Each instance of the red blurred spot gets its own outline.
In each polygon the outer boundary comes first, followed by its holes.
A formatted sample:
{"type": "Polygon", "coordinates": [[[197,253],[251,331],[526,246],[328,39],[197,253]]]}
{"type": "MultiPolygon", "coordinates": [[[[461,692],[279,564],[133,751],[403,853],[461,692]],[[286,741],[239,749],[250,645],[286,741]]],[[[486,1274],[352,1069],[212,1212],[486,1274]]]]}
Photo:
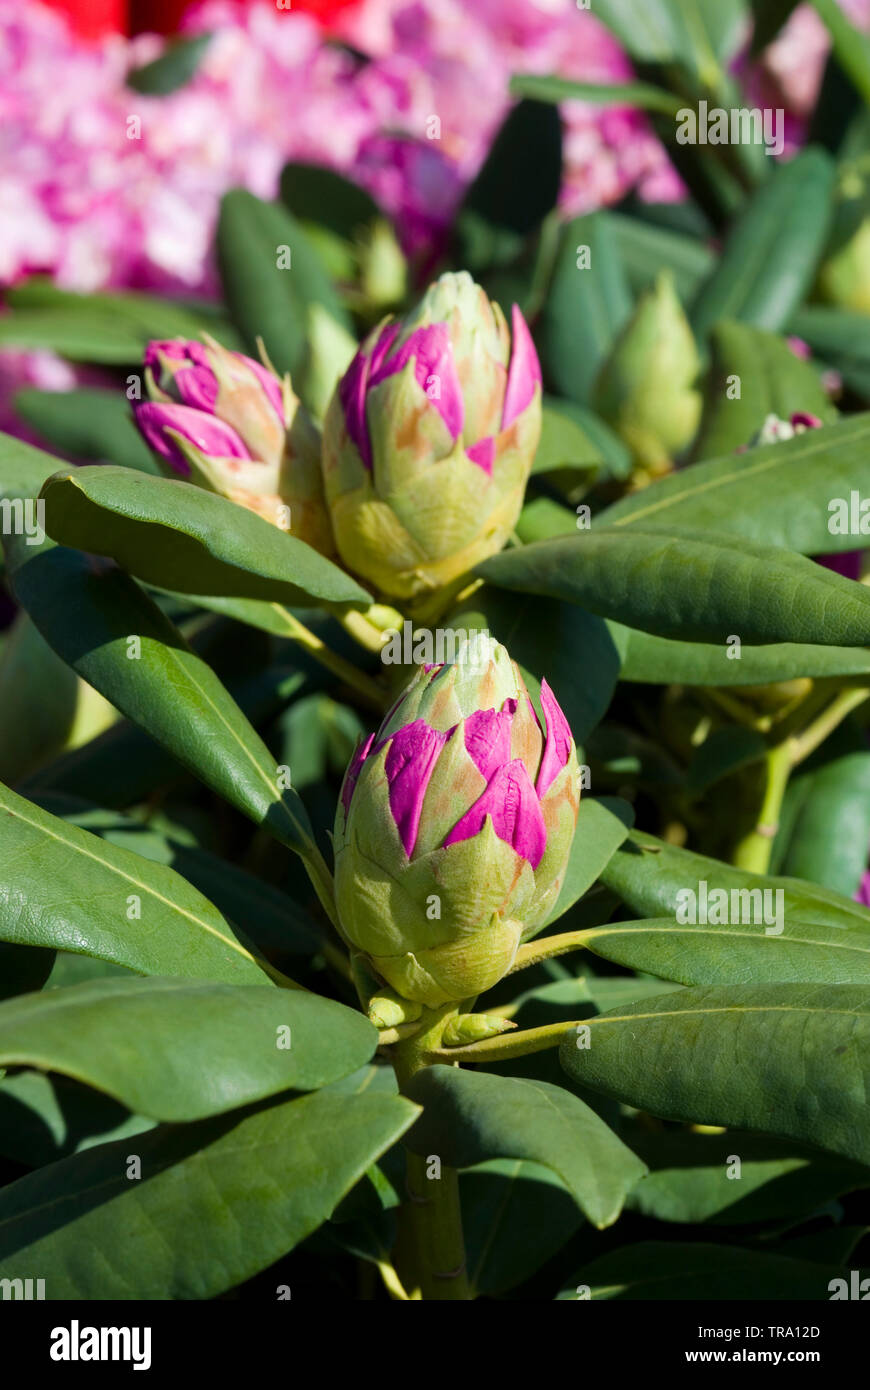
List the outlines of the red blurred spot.
{"type": "Polygon", "coordinates": [[[67,17],[73,31],[84,39],[96,39],[112,33],[125,33],[127,28],[127,0],[41,0],[47,7],[63,14],[67,17]]]}
{"type": "MultiPolygon", "coordinates": [[[[169,35],[178,31],[182,17],[189,6],[189,0],[130,0],[131,21],[130,33],[153,32],[169,35]]],[[[326,27],[341,12],[360,0],[289,0],[289,5],[280,6],[273,0],[275,7],[288,13],[303,12],[310,14],[326,27]]],[[[100,6],[110,0],[57,0],[58,5],[84,10],[91,6],[100,6]]],[[[267,3],[269,0],[243,0],[243,3],[267,3]]]]}

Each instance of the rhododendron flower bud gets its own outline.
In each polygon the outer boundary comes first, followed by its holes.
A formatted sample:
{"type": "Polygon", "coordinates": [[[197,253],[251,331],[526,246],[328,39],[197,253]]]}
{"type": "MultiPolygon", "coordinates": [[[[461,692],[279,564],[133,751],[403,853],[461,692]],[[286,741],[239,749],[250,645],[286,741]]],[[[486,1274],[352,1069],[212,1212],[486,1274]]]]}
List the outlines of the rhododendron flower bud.
{"type": "Polygon", "coordinates": [[[702,400],[694,385],[699,372],[700,362],[692,330],[681,306],[670,275],[662,271],[652,288],[643,294],[602,369],[595,385],[595,405],[599,412],[623,438],[638,465],[659,472],[693,439],[700,421],[702,400]]]}
{"type": "Polygon", "coordinates": [[[323,459],[324,479],[338,550],[347,566],[388,595],[409,598],[452,582],[486,557],[501,549],[516,522],[541,429],[541,372],[531,336],[520,310],[514,305],[510,331],[501,310],[465,272],[445,274],[429,288],[416,310],[403,320],[386,320],[367,337],[338,386],[325,419],[323,459]]]}
{"type": "Polygon", "coordinates": [[[209,338],[205,344],[181,339],[150,342],[145,354],[146,384],[149,399],[133,406],[139,429],[169,475],[185,477],[256,512],[327,555],[333,552],[331,530],[323,499],[318,432],[291,389],[289,377],[280,380],[271,370],[245,355],[227,350],[209,338]]]}
{"type": "Polygon", "coordinates": [[[542,720],[536,714],[520,672],[505,649],[484,636],[475,640],[488,646],[478,659],[421,668],[378,730],[356,752],[344,779],[335,822],[336,894],[342,929],[351,944],[401,997],[432,1007],[470,999],[496,983],[512,966],[519,944],[545,923],[561,888],[576,826],[578,807],[578,763],[569,725],[546,680],[541,687],[542,720]]]}

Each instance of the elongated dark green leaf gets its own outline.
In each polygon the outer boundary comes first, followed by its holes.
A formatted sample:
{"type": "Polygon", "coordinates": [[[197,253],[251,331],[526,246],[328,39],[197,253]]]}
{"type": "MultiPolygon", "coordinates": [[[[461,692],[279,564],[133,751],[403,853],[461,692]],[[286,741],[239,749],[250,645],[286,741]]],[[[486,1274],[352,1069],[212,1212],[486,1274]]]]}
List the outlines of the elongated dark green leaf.
{"type": "MultiPolygon", "coordinates": [[[[0,499],[37,499],[42,486],[46,479],[57,471],[59,460],[54,456],[21,441],[8,434],[0,432],[0,499]]],[[[35,512],[31,518],[31,526],[38,519],[35,512]]]]}
{"type": "Polygon", "coordinates": [[[245,1114],[203,1121],[194,1125],[160,1127],[138,1137],[104,1145],[49,1166],[6,1187],[0,1195],[0,1278],[30,1277],[31,1270],[44,1271],[46,1299],[205,1300],[238,1285],[285,1254],[323,1222],[350,1188],[411,1123],[418,1110],[402,1097],[376,1094],[346,1095],[323,1091],[245,1114]],[[127,1175],[131,1151],[141,1159],[142,1181],[132,1181],[127,1175]]]}
{"type": "Polygon", "coordinates": [[[27,1167],[35,1168],[99,1144],[134,1136],[154,1127],[154,1121],[132,1114],[106,1095],[60,1074],[48,1075],[30,1069],[7,1074],[0,1082],[0,1153],[27,1167]]]}
{"type": "Polygon", "coordinates": [[[773,644],[757,647],[741,644],[739,658],[735,645],[682,642],[610,624],[613,641],[623,653],[621,679],[632,682],[721,686],[760,685],[802,677],[861,676],[870,675],[870,652],[863,648],[794,644],[773,644]]]}
{"type": "Polygon", "coordinates": [[[209,301],[187,302],[136,291],[97,291],[84,293],[62,288],[47,276],[34,276],[5,291],[5,301],[15,310],[53,310],[71,325],[92,315],[125,325],[144,347],[149,338],[198,337],[205,329],[227,347],[238,348],[243,345],[228,320],[222,307],[209,301]]]}
{"type": "Polygon", "coordinates": [[[132,421],[130,404],[123,393],[100,389],[80,389],[62,392],[27,389],[16,394],[14,406],[22,418],[32,425],[51,446],[77,458],[108,462],[156,475],[159,471],[153,456],[132,421]]]}
{"type": "Polygon", "coordinates": [[[12,784],[61,752],[73,727],[80,696],[80,686],[75,674],[57,657],[25,613],[19,613],[5,641],[0,659],[0,708],[3,712],[0,728],[0,780],[12,784]],[[34,702],[34,690],[40,691],[40,698],[34,702]]]}
{"type": "Polygon", "coordinates": [[[257,355],[257,339],[262,337],[269,357],[279,372],[290,371],[298,390],[307,368],[311,306],[318,305],[344,330],[350,327],[345,311],[318,257],[297,221],[286,207],[263,202],[247,191],[235,188],[223,196],[217,235],[217,250],[226,302],[250,352],[257,355]]]}
{"type": "Polygon", "coordinates": [[[631,296],[615,243],[602,212],[571,220],[562,230],[558,252],[547,300],[542,313],[537,338],[546,377],[559,394],[582,404],[588,402],[595,378],[631,312],[631,296]]]}
{"type": "Polygon", "coordinates": [[[302,802],[291,788],[280,790],[275,760],[211,668],[187,646],[175,627],[131,579],[113,566],[96,569],[86,555],[45,542],[42,547],[28,547],[20,537],[5,537],[7,560],[16,596],[54,650],[84,678],[190,770],[256,822],[266,824],[298,853],[310,845],[311,827],[302,802]]]}
{"type": "Polygon", "coordinates": [[[780,834],[774,848],[775,866],[780,873],[810,880],[850,897],[856,892],[867,864],[867,845],[870,840],[870,754],[863,729],[856,725],[840,727],[812,762],[805,764],[789,785],[787,802],[783,809],[780,834]]]}
{"type": "Polygon", "coordinates": [[[802,1149],[800,1145],[733,1131],[721,1134],[651,1129],[641,1125],[632,1130],[632,1142],[651,1168],[629,1196],[627,1207],[651,1218],[670,1222],[733,1225],[752,1222],[795,1219],[810,1214],[842,1194],[864,1186],[870,1179],[870,1172],[862,1166],[802,1149]]]}
{"type": "Polygon", "coordinates": [[[142,979],[104,978],[63,989],[19,996],[0,1005],[0,1065],[61,1072],[111,1095],[133,1111],[161,1121],[179,1122],[203,1119],[263,1099],[282,1090],[311,1091],[349,1074],[369,1060],[377,1045],[377,1031],[362,1014],[315,994],[159,978],[142,979]]]}
{"type": "Polygon", "coordinates": [[[198,846],[185,843],[139,820],[67,795],[35,791],[30,796],[42,809],[142,857],[170,866],[202,893],[261,950],[270,949],[293,955],[311,956],[321,948],[323,938],[312,920],[294,899],[280,889],[231,862],[198,846]]]}
{"type": "Polygon", "coordinates": [[[742,0],[725,0],[722,4],[710,5],[703,0],[651,0],[640,13],[632,0],[596,0],[596,15],[616,36],[632,57],[643,62],[657,64],[679,63],[694,75],[704,78],[708,83],[716,76],[718,64],[727,62],[741,41],[746,8],[742,0]]]}
{"type": "Polygon", "coordinates": [[[532,597],[515,598],[488,586],[476,592],[466,606],[452,613],[447,621],[453,630],[486,630],[509,649],[513,658],[537,682],[546,677],[561,704],[578,745],[606,713],[619,677],[619,652],[603,621],[566,603],[536,604],[532,597]]]}
{"type": "Polygon", "coordinates": [[[558,899],[545,926],[555,922],[590,888],[629,833],[634,813],[628,803],[617,798],[602,800],[581,796],[577,827],[563,885],[558,899]]]}
{"type": "Polygon", "coordinates": [[[106,842],[43,811],[5,787],[0,787],[2,858],[5,866],[0,894],[0,935],[4,941],[96,956],[146,975],[170,975],[243,984],[268,984],[268,979],[217,909],[175,871],[106,842]]]}
{"type": "MultiPolygon", "coordinates": [[[[723,913],[732,920],[722,925],[710,923],[682,923],[674,917],[649,918],[639,921],[611,923],[585,930],[582,942],[589,950],[617,964],[686,985],[742,984],[770,981],[870,985],[870,924],[853,926],[801,921],[783,912],[780,920],[773,895],[750,904],[749,898],[731,900],[730,894],[723,913]]],[[[698,894],[697,882],[690,890],[698,894]]]]}
{"type": "Polygon", "coordinates": [[[699,435],[693,447],[694,457],[702,459],[717,458],[748,444],[770,413],[788,421],[793,412],[808,412],[827,422],[837,417],[822,386],[818,372],[807,362],[797,357],[783,339],[747,324],[723,321],[713,329],[711,367],[704,394],[704,412],[699,435]],[[739,383],[740,396],[734,399],[735,386],[739,383]]]}
{"type": "Polygon", "coordinates": [[[636,81],[612,83],[581,82],[558,77],[519,73],[513,76],[510,83],[511,94],[518,97],[530,97],[541,101],[558,103],[568,100],[576,100],[595,105],[623,105],[675,115],[682,105],[682,99],[654,84],[636,81]]]}
{"type": "Polygon", "coordinates": [[[110,366],[117,366],[138,363],[146,343],[143,334],[130,324],[96,308],[84,306],[73,314],[64,307],[14,311],[0,319],[0,346],[24,350],[50,350],[72,360],[110,366]]]}
{"type": "Polygon", "coordinates": [[[498,586],[578,603],[592,612],[663,636],[724,642],[735,634],[747,642],[794,642],[864,646],[870,644],[870,595],[860,586],[794,553],[743,540],[676,528],[671,532],[628,526],[595,527],[589,532],[540,542],[502,552],[479,565],[476,572],[498,586]]]}
{"type": "Polygon", "coordinates": [[[210,33],[201,33],[189,38],[180,39],[169,43],[163,53],[153,61],[131,71],[127,76],[127,85],[140,94],[158,96],[167,95],[181,88],[192,79],[211,40],[210,33]]]}
{"type": "Polygon", "coordinates": [[[569,1191],[551,1168],[525,1161],[496,1159],[462,1172],[460,1179],[463,1226],[470,1283],[477,1294],[491,1295],[506,1292],[534,1273],[569,1240],[584,1218],[569,1191]]]}
{"type": "Polygon", "coordinates": [[[691,314],[694,331],[703,339],[720,319],[739,319],[773,331],[782,328],[808,291],[828,231],[835,167],[827,153],[812,147],[777,169],[735,221],[719,259],[708,280],[701,285],[691,314]]]}
{"type": "Polygon", "coordinates": [[[833,498],[849,501],[851,490],[858,490],[863,498],[870,495],[870,414],[859,414],[798,435],[792,439],[697,464],[673,474],[616,503],[596,518],[595,526],[658,528],[687,527],[698,528],[809,554],[844,551],[863,547],[867,538],[861,534],[840,535],[830,532],[829,521],[835,519],[829,506],[833,498]]]}
{"type": "Polygon", "coordinates": [[[832,0],[812,0],[813,5],[829,32],[837,60],[848,75],[865,102],[870,103],[870,42],[865,34],[855,27],[841,8],[832,0]]]}
{"type": "Polygon", "coordinates": [[[846,384],[865,400],[870,399],[870,319],[866,314],[819,305],[807,305],[795,312],[788,323],[789,331],[806,340],[816,355],[838,371],[846,384]]]}
{"type": "Polygon", "coordinates": [[[870,1113],[865,1102],[870,1075],[870,989],[865,985],[835,984],[768,983],[690,988],[588,1020],[589,1046],[581,1046],[582,1038],[567,1036],[560,1048],[560,1062],[573,1081],[664,1118],[755,1130],[805,1142],[865,1164],[870,1160],[870,1113]]]}
{"type": "MultiPolygon", "coordinates": [[[[589,1298],[596,1300],[692,1300],[713,1301],[822,1300],[830,1297],[830,1281],[844,1272],[836,1266],[728,1245],[648,1241],[614,1250],[580,1269],[566,1284],[558,1296],[558,1302],[589,1298]]],[[[702,1351],[710,1350],[704,1342],[698,1343],[702,1351]]]]}
{"type": "Polygon", "coordinates": [[[417,1074],[406,1093],[426,1109],[405,1140],[413,1151],[424,1155],[437,1153],[445,1164],[462,1168],[493,1158],[512,1158],[533,1161],[552,1169],[564,1182],[589,1221],[601,1228],[616,1221],[627,1193],[641,1175],[645,1167],[596,1114],[577,1097],[559,1087],[483,1073],[464,1072],[453,1067],[433,1066],[417,1074]]]}
{"type": "Polygon", "coordinates": [[[697,887],[704,880],[710,889],[721,888],[728,890],[759,888],[782,889],[785,915],[798,920],[848,928],[870,929],[870,914],[866,908],[837,893],[799,879],[752,874],[696,853],[668,845],[652,836],[635,831],[611,858],[601,876],[606,885],[619,895],[632,912],[648,917],[675,915],[680,890],[697,887]]]}
{"type": "Polygon", "coordinates": [[[280,183],[282,200],[294,216],[304,222],[311,222],[327,228],[334,234],[348,241],[353,241],[360,231],[382,214],[376,202],[366,190],[337,172],[316,164],[290,161],[282,170],[280,183]]]}
{"type": "Polygon", "coordinates": [[[715,261],[715,255],[704,241],[667,227],[655,226],[639,217],[610,212],[606,216],[608,229],[615,238],[620,258],[632,290],[637,293],[649,288],[661,268],[671,270],[677,294],[684,303],[690,302],[703,279],[708,276],[715,261]]]}
{"type": "Polygon", "coordinates": [[[56,474],[43,488],[47,532],[62,543],[109,556],[139,578],[159,586],[188,593],[300,603],[311,597],[333,601],[365,601],[369,596],[350,577],[310,547],[245,508],[184,481],[146,476],[128,469],[93,466],[56,474]]]}

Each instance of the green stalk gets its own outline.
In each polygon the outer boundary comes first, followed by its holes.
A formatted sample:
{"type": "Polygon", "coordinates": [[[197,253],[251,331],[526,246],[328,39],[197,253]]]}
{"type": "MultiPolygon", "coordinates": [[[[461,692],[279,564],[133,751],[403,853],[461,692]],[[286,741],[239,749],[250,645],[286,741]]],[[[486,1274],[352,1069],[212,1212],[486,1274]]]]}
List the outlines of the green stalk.
{"type": "Polygon", "coordinates": [[[734,858],[735,867],[763,874],[768,872],[773,844],[779,825],[779,819],[782,803],[792,766],[792,750],[790,741],[786,741],[769,750],[765,758],[766,782],[762,805],[756,825],[738,844],[734,858]]]}
{"type": "MultiPolygon", "coordinates": [[[[402,1269],[403,1282],[411,1297],[440,1301],[464,1301],[470,1298],[460,1204],[458,1174],[455,1169],[442,1165],[440,1179],[430,1179],[427,1175],[427,1159],[407,1151],[407,1200],[400,1209],[397,1248],[411,1267],[407,1273],[402,1269]]],[[[429,1053],[439,1047],[445,1024],[459,1011],[456,1004],[428,1011],[419,1032],[394,1047],[392,1059],[400,1090],[404,1090],[414,1075],[431,1063],[429,1053]]]]}
{"type": "Polygon", "coordinates": [[[339,654],[334,652],[313,632],[300,621],[289,609],[279,604],[272,605],[286,625],[286,636],[297,643],[317,661],[356,691],[361,701],[382,714],[388,703],[387,693],[376,681],[339,654]]]}

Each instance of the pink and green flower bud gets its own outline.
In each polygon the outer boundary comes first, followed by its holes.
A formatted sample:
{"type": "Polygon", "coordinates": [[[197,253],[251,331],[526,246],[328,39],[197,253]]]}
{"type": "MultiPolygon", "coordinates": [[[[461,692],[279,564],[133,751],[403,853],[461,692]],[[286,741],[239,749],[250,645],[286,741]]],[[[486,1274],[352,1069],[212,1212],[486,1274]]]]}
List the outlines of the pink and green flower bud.
{"type": "Polygon", "coordinates": [[[134,417],[141,432],[169,476],[181,476],[254,511],[326,554],[335,551],[323,496],[319,434],[293,392],[288,377],[281,380],[271,370],[245,355],[224,349],[210,338],[205,344],[180,339],[149,343],[145,357],[147,400],[134,405],[134,417]]]}
{"type": "Polygon", "coordinates": [[[501,310],[465,272],[441,276],[407,319],[384,321],[365,339],[334,394],[324,424],[323,475],[338,549],[346,565],[387,595],[409,599],[449,584],[504,545],[518,517],[541,429],[541,374],[535,349],[522,313],[514,306],[510,331],[501,310]]]}
{"type": "Polygon", "coordinates": [[[519,671],[503,647],[492,643],[488,661],[422,667],[377,731],[356,752],[344,780],[335,822],[336,894],[343,933],[380,978],[402,997],[430,1007],[472,999],[493,985],[511,968],[519,945],[544,923],[560,892],[576,826],[579,793],[576,751],[567,721],[546,681],[542,683],[540,720],[519,671]]]}

